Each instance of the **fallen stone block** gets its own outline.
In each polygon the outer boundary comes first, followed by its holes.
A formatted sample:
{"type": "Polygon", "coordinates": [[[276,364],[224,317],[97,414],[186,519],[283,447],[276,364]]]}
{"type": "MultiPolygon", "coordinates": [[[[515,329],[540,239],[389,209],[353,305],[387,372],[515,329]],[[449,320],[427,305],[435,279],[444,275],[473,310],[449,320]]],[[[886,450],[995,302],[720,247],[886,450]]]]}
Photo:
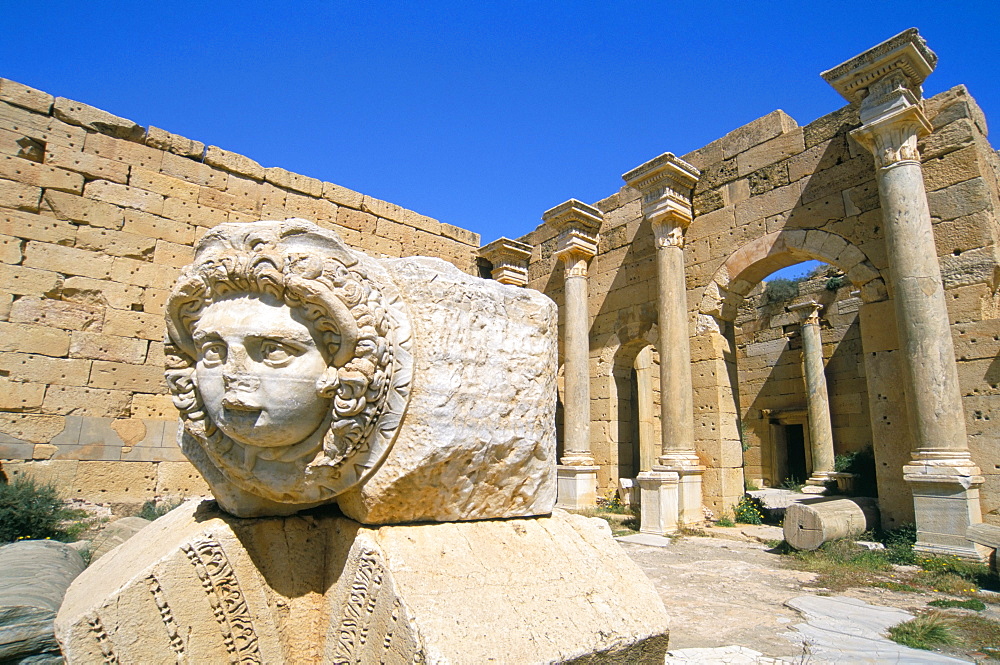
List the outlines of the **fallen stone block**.
{"type": "Polygon", "coordinates": [[[80,555],[70,545],[52,541],[25,540],[0,547],[0,662],[62,662],[53,630],[53,621],[69,585],[86,567],[80,555]]]}

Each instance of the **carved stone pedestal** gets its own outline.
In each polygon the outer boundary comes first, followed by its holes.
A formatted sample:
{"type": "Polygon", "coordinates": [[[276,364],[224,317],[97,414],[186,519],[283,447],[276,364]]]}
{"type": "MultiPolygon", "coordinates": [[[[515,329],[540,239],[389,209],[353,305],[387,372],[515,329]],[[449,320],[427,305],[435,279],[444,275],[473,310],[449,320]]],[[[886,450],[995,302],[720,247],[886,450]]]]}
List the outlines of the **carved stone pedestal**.
{"type": "Polygon", "coordinates": [[[938,556],[955,555],[968,560],[983,562],[989,560],[989,550],[965,537],[968,527],[982,522],[979,498],[979,488],[985,480],[976,466],[945,466],[938,461],[934,464],[923,464],[919,461],[914,461],[903,467],[904,477],[912,491],[916,516],[917,540],[914,549],[919,552],[938,556]]]}
{"type": "Polygon", "coordinates": [[[680,474],[672,471],[657,471],[641,472],[637,478],[640,488],[641,507],[640,514],[640,532],[661,535],[674,534],[678,528],[680,474]]]}
{"type": "Polygon", "coordinates": [[[619,551],[605,522],[557,511],[550,517],[397,526],[367,527],[341,516],[332,505],[291,517],[237,519],[219,511],[214,502],[191,501],[162,518],[88,568],[70,587],[56,620],[56,635],[68,662],[315,663],[662,662],[667,648],[667,615],[655,589],[640,569],[619,551]]]}
{"type": "Polygon", "coordinates": [[[557,500],[556,507],[568,510],[576,510],[593,507],[596,503],[597,473],[600,467],[591,465],[578,466],[574,465],[557,465],[557,500]]]}

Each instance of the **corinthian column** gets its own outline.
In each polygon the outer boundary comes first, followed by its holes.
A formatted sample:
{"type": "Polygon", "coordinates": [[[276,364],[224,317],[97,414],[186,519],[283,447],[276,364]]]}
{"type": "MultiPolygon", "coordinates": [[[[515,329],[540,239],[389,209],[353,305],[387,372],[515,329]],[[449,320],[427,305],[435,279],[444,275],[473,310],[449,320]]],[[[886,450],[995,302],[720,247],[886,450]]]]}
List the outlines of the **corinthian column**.
{"type": "Polygon", "coordinates": [[[831,481],[835,481],[835,459],[829,399],[823,359],[822,342],[819,321],[819,314],[822,307],[818,302],[809,302],[789,307],[789,311],[800,311],[803,315],[801,331],[802,337],[803,361],[807,398],[808,422],[812,463],[812,472],[803,491],[808,493],[822,493],[831,481]]]}
{"type": "MultiPolygon", "coordinates": [[[[677,521],[681,526],[703,522],[701,477],[705,469],[700,463],[694,447],[693,399],[684,260],[684,232],[692,220],[691,193],[701,173],[697,169],[670,153],[666,153],[623,175],[627,184],[641,192],[643,199],[643,215],[650,223],[655,237],[658,281],[658,319],[661,390],[661,452],[652,473],[677,473],[677,521]]],[[[653,487],[653,476],[647,476],[640,487],[653,487]]],[[[670,487],[675,481],[669,477],[663,477],[663,487],[670,487]]],[[[643,511],[648,502],[643,498],[643,511]]]]}
{"type": "Polygon", "coordinates": [[[862,125],[850,135],[874,154],[898,329],[901,346],[912,444],[912,461],[902,469],[914,495],[918,550],[938,554],[952,554],[980,560],[984,552],[964,537],[968,525],[982,521],[978,490],[984,480],[969,451],[950,326],[917,145],[918,138],[932,131],[922,109],[921,84],[938,60],[915,29],[910,29],[829,71],[822,76],[850,102],[859,102],[862,125]]]}
{"type": "Polygon", "coordinates": [[[597,252],[597,236],[602,220],[600,211],[574,198],[542,214],[544,222],[557,232],[557,248],[554,255],[563,263],[565,282],[563,355],[564,353],[564,453],[557,468],[558,507],[575,509],[594,506],[596,501],[597,472],[590,446],[590,400],[588,264],[597,252]]]}

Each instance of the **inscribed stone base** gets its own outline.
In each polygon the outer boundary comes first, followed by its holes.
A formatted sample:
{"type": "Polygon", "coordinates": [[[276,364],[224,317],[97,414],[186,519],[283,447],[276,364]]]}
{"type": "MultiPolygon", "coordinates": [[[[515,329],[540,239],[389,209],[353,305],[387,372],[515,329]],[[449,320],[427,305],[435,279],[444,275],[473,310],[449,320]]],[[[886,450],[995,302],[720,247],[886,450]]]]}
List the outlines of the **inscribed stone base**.
{"type": "Polygon", "coordinates": [[[662,662],[667,646],[667,615],[649,579],[621,551],[603,522],[557,511],[551,517],[376,527],[367,527],[341,516],[332,505],[289,517],[238,519],[221,512],[214,502],[191,501],[158,520],[90,567],[69,589],[56,621],[57,637],[69,662],[359,662],[363,663],[604,662],[662,662]]]}
{"type": "Polygon", "coordinates": [[[976,467],[961,468],[933,465],[924,465],[914,461],[902,469],[913,494],[915,519],[917,528],[917,539],[914,549],[919,552],[938,556],[953,555],[966,559],[983,562],[989,559],[989,549],[967,540],[966,533],[969,526],[982,522],[979,494],[979,487],[984,480],[976,467]]]}
{"type": "Polygon", "coordinates": [[[679,475],[672,471],[649,471],[640,473],[637,478],[640,486],[641,499],[640,522],[640,532],[658,535],[665,535],[675,533],[678,527],[679,503],[679,475]]]}
{"type": "Polygon", "coordinates": [[[677,467],[667,467],[668,470],[677,473],[679,477],[678,492],[678,522],[680,526],[690,527],[702,524],[705,521],[702,496],[702,477],[706,468],[702,466],[679,466],[677,467]]]}
{"type": "Polygon", "coordinates": [[[597,478],[598,466],[579,466],[557,465],[557,500],[556,507],[568,510],[575,510],[595,507],[597,494],[597,478]]]}

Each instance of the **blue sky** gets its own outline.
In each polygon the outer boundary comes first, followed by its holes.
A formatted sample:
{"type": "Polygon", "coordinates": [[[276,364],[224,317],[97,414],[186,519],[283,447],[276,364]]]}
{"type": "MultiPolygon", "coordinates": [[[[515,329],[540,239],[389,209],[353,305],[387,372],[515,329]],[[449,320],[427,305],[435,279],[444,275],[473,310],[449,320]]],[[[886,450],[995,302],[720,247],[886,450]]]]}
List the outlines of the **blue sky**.
{"type": "Polygon", "coordinates": [[[482,234],[484,243],[502,235],[517,237],[536,227],[544,210],[572,197],[593,203],[621,187],[621,174],[663,152],[683,154],[779,107],[804,124],[844,104],[818,74],[908,27],[917,26],[941,60],[924,87],[928,96],[964,82],[994,122],[1000,124],[1000,2],[776,2],[735,4],[731,2],[239,2],[85,3],[11,0],[4,8],[0,32],[0,75],[248,156],[267,166],[277,166],[340,184],[482,234]]]}

